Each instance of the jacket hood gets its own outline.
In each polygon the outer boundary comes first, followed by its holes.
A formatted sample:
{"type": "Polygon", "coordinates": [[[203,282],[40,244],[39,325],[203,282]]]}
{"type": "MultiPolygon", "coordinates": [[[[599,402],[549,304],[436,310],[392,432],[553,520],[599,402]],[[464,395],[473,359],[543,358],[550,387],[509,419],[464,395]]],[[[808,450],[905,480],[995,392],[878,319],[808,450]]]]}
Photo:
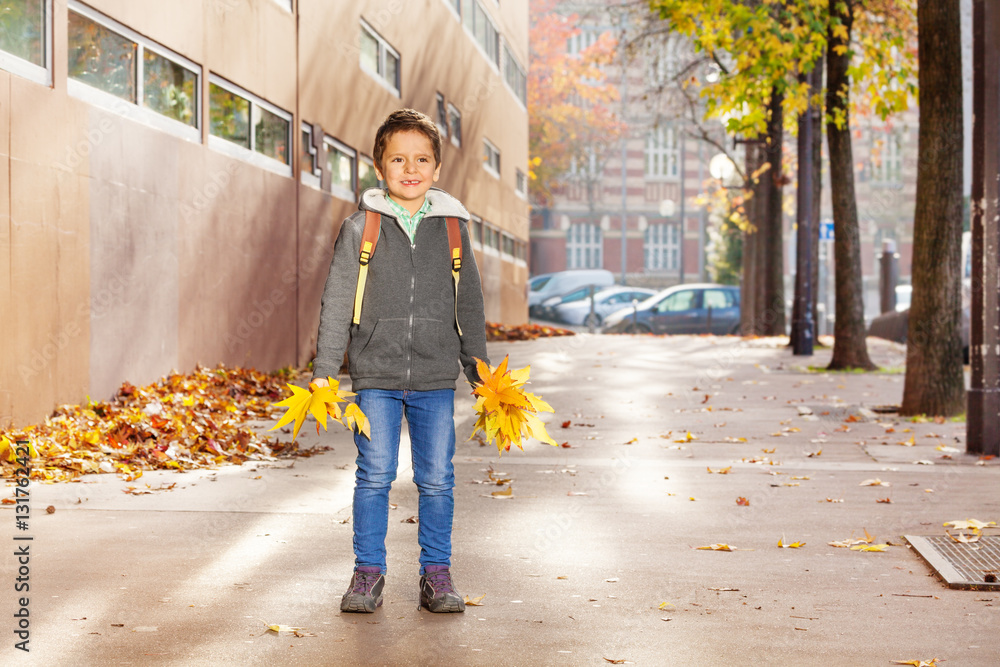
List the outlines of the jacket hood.
{"type": "MultiPolygon", "coordinates": [[[[432,186],[425,195],[431,204],[431,217],[455,217],[468,222],[472,217],[460,201],[443,190],[432,186]]],[[[386,200],[387,192],[384,188],[375,187],[366,189],[361,196],[359,204],[359,210],[371,210],[392,217],[396,216],[386,200]]]]}

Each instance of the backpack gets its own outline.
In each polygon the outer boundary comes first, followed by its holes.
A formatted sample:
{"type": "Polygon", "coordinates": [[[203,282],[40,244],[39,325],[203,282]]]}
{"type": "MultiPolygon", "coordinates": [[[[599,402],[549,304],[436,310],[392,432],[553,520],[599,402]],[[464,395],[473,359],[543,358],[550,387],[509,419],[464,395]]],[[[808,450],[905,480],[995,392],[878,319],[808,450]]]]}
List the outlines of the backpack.
{"type": "MultiPolygon", "coordinates": [[[[360,324],[361,309],[367,277],[368,265],[375,251],[379,235],[381,214],[367,209],[359,256],[359,273],[355,297],[353,324],[360,324]]],[[[457,218],[448,216],[446,220],[451,259],[452,274],[455,291],[455,320],[459,335],[463,335],[458,320],[458,314],[457,310],[458,300],[459,272],[462,265],[462,251],[460,231],[457,218]]]]}

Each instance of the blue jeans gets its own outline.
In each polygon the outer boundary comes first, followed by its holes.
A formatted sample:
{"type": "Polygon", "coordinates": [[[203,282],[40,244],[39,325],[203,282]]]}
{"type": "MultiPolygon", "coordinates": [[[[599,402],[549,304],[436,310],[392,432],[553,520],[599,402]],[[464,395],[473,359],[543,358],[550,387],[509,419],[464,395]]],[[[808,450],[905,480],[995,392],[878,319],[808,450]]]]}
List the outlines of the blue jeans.
{"type": "Polygon", "coordinates": [[[455,451],[454,408],[454,389],[426,391],[366,389],[358,391],[357,403],[370,421],[371,439],[359,434],[354,435],[358,451],[356,479],[353,501],[354,549],[357,566],[376,566],[386,571],[385,541],[388,523],[390,485],[396,477],[402,417],[406,416],[411,443],[413,478],[419,491],[418,517],[421,575],[427,565],[450,565],[455,481],[452,461],[455,451]]]}

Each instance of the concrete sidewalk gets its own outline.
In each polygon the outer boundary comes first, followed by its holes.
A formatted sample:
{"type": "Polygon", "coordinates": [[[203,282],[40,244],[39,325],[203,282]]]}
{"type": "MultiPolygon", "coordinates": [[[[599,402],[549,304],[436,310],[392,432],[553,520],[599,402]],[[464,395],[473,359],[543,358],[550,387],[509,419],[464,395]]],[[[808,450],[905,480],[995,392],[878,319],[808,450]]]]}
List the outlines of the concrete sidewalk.
{"type": "MultiPolygon", "coordinates": [[[[609,660],[641,665],[888,665],[891,660],[946,659],[948,665],[994,665],[1000,663],[1000,593],[948,590],[901,537],[905,534],[943,535],[943,522],[970,518],[1000,522],[1000,465],[956,452],[946,461],[938,445],[964,450],[964,423],[909,423],[860,409],[901,401],[903,347],[870,339],[874,361],[897,372],[869,374],[815,374],[804,367],[826,365],[828,349],[802,361],[776,342],[704,337],[581,336],[490,345],[494,364],[509,352],[512,368],[531,364],[532,389],[556,407],[548,431],[570,447],[529,446],[503,455],[466,438],[472,429],[471,396],[459,391],[456,507],[453,568],[460,592],[484,600],[461,615],[435,615],[418,610],[416,525],[417,497],[405,456],[391,499],[385,605],[373,615],[340,615],[338,606],[353,564],[350,517],[354,448],[346,429],[317,437],[310,425],[301,440],[334,448],[314,458],[180,474],[148,473],[132,486],[177,486],[142,496],[125,495],[126,482],[106,474],[73,484],[31,485],[31,654],[14,650],[14,593],[6,596],[7,640],[0,650],[2,664],[77,665],[348,665],[605,665],[609,660]],[[866,530],[891,547],[883,554],[828,547],[828,542],[863,536],[866,530]],[[494,478],[509,478],[512,497],[492,497],[491,470],[494,478]],[[273,635],[266,623],[299,627],[316,636],[273,635]],[[740,549],[729,553],[695,549],[718,542],[740,549]],[[778,549],[778,540],[807,543],[800,549],[778,549]],[[892,486],[860,486],[876,477],[892,486]]],[[[17,565],[9,547],[1,569],[12,588],[17,565]]],[[[9,541],[13,535],[14,511],[0,512],[9,541]]]]}

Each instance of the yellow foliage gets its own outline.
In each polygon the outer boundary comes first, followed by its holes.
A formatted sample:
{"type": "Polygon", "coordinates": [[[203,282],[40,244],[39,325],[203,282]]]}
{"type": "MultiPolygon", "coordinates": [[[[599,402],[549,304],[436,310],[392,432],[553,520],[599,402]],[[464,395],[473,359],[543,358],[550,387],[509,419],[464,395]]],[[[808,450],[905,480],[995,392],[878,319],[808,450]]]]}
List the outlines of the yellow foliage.
{"type": "Polygon", "coordinates": [[[526,436],[535,438],[554,446],[559,446],[548,434],[543,423],[537,416],[537,412],[554,412],[553,408],[538,396],[524,391],[524,385],[528,382],[530,366],[517,370],[507,370],[509,360],[507,355],[496,369],[477,359],[477,370],[482,383],[476,385],[473,394],[478,397],[474,409],[479,414],[471,437],[482,431],[486,442],[495,442],[499,452],[509,451],[512,444],[523,450],[522,438],[526,436]]]}

